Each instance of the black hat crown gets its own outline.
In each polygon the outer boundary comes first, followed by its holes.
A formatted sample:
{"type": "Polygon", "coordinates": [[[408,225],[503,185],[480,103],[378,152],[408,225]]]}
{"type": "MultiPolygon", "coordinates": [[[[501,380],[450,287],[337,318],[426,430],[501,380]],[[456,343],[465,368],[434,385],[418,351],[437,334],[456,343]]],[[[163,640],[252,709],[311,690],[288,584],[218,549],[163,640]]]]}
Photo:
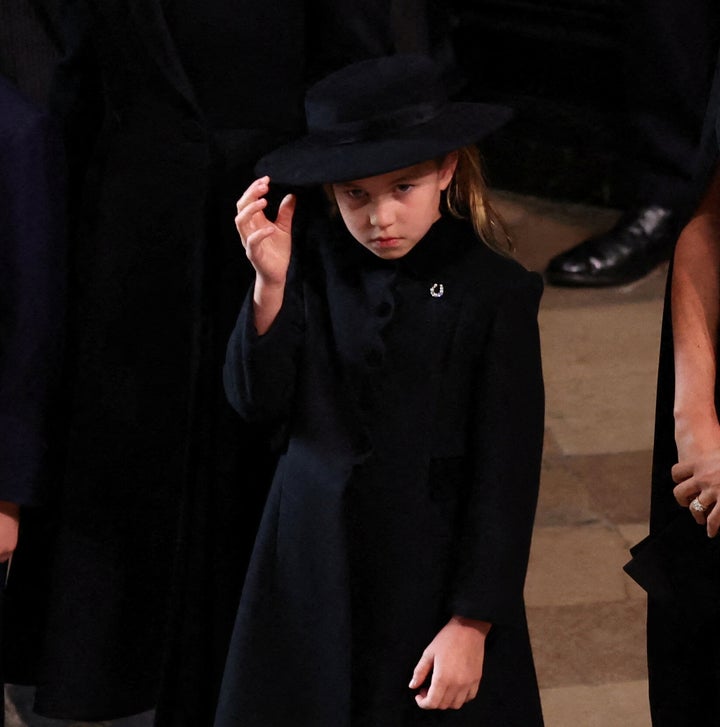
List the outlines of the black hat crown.
{"type": "Polygon", "coordinates": [[[401,54],[362,60],[333,73],[310,88],[305,99],[307,135],[278,149],[262,159],[255,168],[259,174],[267,174],[276,182],[303,185],[358,179],[413,165],[442,155],[462,146],[476,142],[506,122],[511,114],[508,108],[489,104],[452,102],[448,99],[438,66],[427,56],[401,54]]]}
{"type": "Polygon", "coordinates": [[[305,108],[308,131],[311,136],[342,143],[375,139],[402,129],[432,120],[449,102],[437,68],[429,59],[422,56],[406,57],[395,56],[392,63],[385,58],[373,59],[357,63],[338,71],[312,87],[306,95],[305,108]]]}

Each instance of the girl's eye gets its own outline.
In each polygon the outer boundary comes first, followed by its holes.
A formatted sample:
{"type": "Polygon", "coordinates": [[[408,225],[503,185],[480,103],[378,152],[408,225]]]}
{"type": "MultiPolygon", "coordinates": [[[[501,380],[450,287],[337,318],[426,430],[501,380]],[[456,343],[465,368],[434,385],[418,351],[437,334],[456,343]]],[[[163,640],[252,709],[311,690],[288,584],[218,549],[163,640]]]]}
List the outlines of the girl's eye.
{"type": "Polygon", "coordinates": [[[358,200],[362,199],[364,195],[364,191],[360,189],[346,189],[345,192],[346,196],[352,200],[358,200]]]}
{"type": "Polygon", "coordinates": [[[405,193],[409,191],[415,186],[409,183],[401,183],[403,184],[398,184],[396,187],[397,191],[401,193],[405,193]]]}

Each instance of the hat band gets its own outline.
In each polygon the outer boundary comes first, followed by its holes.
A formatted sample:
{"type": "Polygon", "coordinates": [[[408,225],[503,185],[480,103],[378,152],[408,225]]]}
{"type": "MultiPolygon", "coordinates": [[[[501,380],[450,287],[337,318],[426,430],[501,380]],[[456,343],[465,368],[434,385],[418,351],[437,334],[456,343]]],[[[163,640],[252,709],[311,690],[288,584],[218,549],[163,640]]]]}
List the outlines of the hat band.
{"type": "Polygon", "coordinates": [[[311,126],[309,137],[315,140],[329,142],[337,145],[377,140],[388,134],[401,129],[417,126],[432,120],[438,115],[441,109],[437,104],[426,103],[407,107],[391,112],[354,122],[337,123],[331,128],[322,128],[315,124],[311,126]]]}

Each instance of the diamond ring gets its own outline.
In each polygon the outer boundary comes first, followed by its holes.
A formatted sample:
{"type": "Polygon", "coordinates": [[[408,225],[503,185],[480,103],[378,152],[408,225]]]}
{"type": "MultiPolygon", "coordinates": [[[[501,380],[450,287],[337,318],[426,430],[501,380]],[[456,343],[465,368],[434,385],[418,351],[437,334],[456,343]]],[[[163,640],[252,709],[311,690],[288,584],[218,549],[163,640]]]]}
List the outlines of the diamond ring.
{"type": "Polygon", "coordinates": [[[689,507],[691,510],[702,513],[706,512],[708,508],[701,503],[697,497],[690,502],[689,507]]]}

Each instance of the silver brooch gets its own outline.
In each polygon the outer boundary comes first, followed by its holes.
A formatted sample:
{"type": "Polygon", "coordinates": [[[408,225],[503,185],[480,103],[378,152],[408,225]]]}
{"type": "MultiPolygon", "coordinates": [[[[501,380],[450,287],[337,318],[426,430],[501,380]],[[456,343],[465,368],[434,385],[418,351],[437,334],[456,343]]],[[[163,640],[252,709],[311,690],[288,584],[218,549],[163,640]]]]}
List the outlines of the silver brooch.
{"type": "Polygon", "coordinates": [[[444,295],[444,287],[442,283],[434,283],[430,288],[430,294],[432,297],[439,298],[444,295]]]}

